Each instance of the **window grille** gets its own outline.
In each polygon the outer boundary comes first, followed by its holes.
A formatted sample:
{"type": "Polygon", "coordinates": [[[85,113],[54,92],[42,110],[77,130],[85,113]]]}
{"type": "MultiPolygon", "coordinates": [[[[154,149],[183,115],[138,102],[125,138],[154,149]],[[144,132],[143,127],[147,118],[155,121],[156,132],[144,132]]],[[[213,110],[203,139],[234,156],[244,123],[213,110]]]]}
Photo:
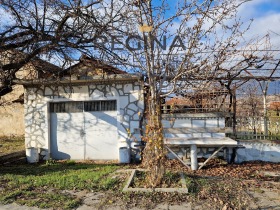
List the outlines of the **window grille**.
{"type": "Polygon", "coordinates": [[[92,101],[90,102],[84,102],[85,107],[84,108],[85,111],[100,111],[100,101],[92,101]]]}
{"type": "Polygon", "coordinates": [[[109,100],[107,101],[98,101],[78,102],[63,102],[51,103],[50,106],[50,112],[55,113],[66,113],[81,112],[86,111],[84,112],[99,111],[113,111],[117,110],[117,105],[116,100],[109,100]]]}
{"type": "Polygon", "coordinates": [[[50,110],[51,112],[60,113],[65,113],[72,112],[70,113],[77,112],[83,112],[83,102],[60,102],[56,103],[51,103],[50,106],[50,110]]]}
{"type": "Polygon", "coordinates": [[[85,110],[83,110],[87,112],[94,111],[113,111],[117,110],[117,108],[116,101],[114,100],[108,100],[106,101],[96,101],[84,102],[85,106],[85,110]]]}

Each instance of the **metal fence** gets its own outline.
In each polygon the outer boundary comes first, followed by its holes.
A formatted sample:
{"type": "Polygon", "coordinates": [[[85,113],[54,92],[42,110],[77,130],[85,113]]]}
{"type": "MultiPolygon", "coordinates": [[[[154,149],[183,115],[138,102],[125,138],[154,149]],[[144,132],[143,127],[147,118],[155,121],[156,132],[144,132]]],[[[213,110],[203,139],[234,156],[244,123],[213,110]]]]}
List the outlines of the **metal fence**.
{"type": "Polygon", "coordinates": [[[236,132],[235,136],[237,139],[248,140],[256,139],[259,140],[279,140],[280,138],[280,117],[267,117],[267,118],[266,122],[263,116],[248,116],[244,117],[238,116],[236,119],[236,132]],[[268,131],[266,136],[265,134],[265,123],[267,123],[267,125],[268,131]]]}
{"type": "Polygon", "coordinates": [[[231,137],[236,139],[249,140],[280,140],[280,80],[279,82],[279,86],[273,86],[274,90],[269,90],[265,95],[257,84],[251,83],[249,85],[241,86],[234,91],[229,92],[225,87],[210,87],[199,90],[199,89],[190,90],[183,95],[174,97],[170,99],[165,99],[162,104],[162,114],[183,113],[223,113],[226,120],[226,126],[235,128],[233,134],[227,134],[231,137]]]}

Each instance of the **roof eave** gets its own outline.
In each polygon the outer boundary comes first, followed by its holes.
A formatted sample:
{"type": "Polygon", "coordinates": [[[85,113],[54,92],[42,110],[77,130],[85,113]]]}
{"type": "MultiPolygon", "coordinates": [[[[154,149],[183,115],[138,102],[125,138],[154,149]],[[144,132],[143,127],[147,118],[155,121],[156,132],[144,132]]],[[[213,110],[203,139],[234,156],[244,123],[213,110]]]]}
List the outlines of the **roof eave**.
{"type": "Polygon", "coordinates": [[[54,85],[58,86],[61,85],[74,85],[95,84],[105,84],[124,83],[139,82],[143,81],[142,76],[138,74],[121,74],[117,75],[99,75],[93,76],[88,79],[79,80],[63,79],[63,78],[56,80],[39,79],[33,80],[14,80],[14,83],[17,84],[25,86],[36,86],[47,85],[45,86],[54,85]]]}

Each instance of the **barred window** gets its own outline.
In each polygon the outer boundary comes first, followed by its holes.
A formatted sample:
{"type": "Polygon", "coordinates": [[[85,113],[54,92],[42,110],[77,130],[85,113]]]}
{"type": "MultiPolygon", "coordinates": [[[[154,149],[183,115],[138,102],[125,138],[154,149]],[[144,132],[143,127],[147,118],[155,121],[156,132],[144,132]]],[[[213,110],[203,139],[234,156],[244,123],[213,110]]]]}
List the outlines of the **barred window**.
{"type": "Polygon", "coordinates": [[[90,102],[84,102],[85,108],[84,106],[85,111],[100,111],[100,101],[92,101],[90,102]]]}
{"type": "Polygon", "coordinates": [[[50,111],[53,112],[58,113],[73,112],[71,113],[76,112],[83,112],[83,102],[59,102],[57,103],[51,103],[50,106],[50,111]]]}
{"type": "Polygon", "coordinates": [[[117,105],[116,100],[109,100],[105,101],[97,101],[77,102],[62,102],[50,103],[50,112],[55,113],[66,113],[81,112],[86,111],[84,112],[99,111],[113,111],[117,110],[117,105]]]}
{"type": "Polygon", "coordinates": [[[85,110],[83,110],[87,112],[94,111],[113,111],[117,110],[117,105],[115,100],[108,100],[104,101],[96,101],[84,102],[85,106],[85,110]]]}

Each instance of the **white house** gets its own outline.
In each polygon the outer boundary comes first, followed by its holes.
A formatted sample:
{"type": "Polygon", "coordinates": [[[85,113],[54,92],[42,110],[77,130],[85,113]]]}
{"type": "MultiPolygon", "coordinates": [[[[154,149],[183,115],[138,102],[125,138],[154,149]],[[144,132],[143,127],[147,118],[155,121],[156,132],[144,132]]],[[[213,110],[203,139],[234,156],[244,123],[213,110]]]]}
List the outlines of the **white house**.
{"type": "Polygon", "coordinates": [[[140,119],[142,115],[144,107],[144,103],[142,85],[142,78],[138,75],[126,74],[122,72],[112,73],[112,68],[109,72],[107,68],[106,74],[95,74],[87,72],[73,80],[73,77],[62,77],[59,81],[42,79],[19,81],[25,88],[24,98],[25,122],[25,142],[27,150],[27,157],[31,160],[37,161],[37,150],[42,158],[88,160],[86,159],[101,160],[118,160],[120,148],[130,144],[131,141],[140,141],[140,134],[134,133],[134,129],[139,127],[140,119]]]}
{"type": "Polygon", "coordinates": [[[61,81],[57,84],[55,82],[51,83],[43,84],[39,81],[27,82],[24,83],[25,89],[25,134],[26,148],[38,148],[41,155],[57,159],[84,159],[115,160],[119,159],[119,150],[120,144],[129,143],[134,134],[134,139],[140,140],[139,135],[133,133],[134,128],[139,128],[139,121],[144,107],[141,80],[138,76],[130,75],[109,76],[105,79],[101,76],[95,76],[91,80],[61,81]]]}

